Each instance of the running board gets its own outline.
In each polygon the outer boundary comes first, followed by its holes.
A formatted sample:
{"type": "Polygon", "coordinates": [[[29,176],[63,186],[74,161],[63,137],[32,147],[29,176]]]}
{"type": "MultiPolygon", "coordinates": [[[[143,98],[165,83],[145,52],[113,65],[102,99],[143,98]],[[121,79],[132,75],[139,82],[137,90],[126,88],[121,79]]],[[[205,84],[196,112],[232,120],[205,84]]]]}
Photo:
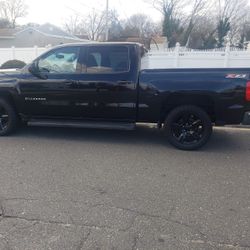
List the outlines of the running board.
{"type": "Polygon", "coordinates": [[[28,125],[30,126],[49,127],[54,127],[75,128],[90,128],[97,129],[118,130],[134,130],[136,126],[135,123],[114,122],[88,121],[75,121],[69,120],[71,121],[65,120],[55,120],[49,119],[45,120],[37,119],[32,119],[28,121],[28,125]]]}

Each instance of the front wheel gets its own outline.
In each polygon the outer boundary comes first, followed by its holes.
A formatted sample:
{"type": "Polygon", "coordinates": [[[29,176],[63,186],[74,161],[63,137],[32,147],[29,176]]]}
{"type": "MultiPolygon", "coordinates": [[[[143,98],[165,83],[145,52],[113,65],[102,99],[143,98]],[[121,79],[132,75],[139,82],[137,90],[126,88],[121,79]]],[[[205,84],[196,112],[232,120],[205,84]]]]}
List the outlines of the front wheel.
{"type": "Polygon", "coordinates": [[[171,144],[177,148],[183,150],[194,150],[198,149],[207,143],[211,135],[212,131],[212,123],[209,116],[205,111],[198,107],[189,105],[190,106],[181,106],[176,108],[170,112],[165,122],[165,126],[164,126],[166,133],[168,139],[171,144]]]}
{"type": "Polygon", "coordinates": [[[18,123],[18,118],[16,113],[14,109],[10,103],[4,99],[0,99],[0,136],[3,136],[8,135],[14,131],[17,127],[18,123]]]}

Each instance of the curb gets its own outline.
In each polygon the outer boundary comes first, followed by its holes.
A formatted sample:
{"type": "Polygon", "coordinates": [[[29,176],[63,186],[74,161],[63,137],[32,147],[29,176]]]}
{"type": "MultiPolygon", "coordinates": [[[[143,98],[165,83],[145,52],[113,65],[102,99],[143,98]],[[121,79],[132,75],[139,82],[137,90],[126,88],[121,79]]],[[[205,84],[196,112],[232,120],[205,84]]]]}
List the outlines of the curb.
{"type": "Polygon", "coordinates": [[[246,129],[250,129],[250,125],[245,125],[241,124],[243,125],[227,125],[224,127],[233,128],[237,128],[246,129]]]}

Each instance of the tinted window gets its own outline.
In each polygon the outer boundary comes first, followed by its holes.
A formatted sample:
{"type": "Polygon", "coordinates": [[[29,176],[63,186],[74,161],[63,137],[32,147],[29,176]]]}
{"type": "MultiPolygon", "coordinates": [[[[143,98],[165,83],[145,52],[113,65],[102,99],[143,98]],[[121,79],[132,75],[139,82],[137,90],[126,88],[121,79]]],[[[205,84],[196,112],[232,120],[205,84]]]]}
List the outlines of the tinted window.
{"type": "Polygon", "coordinates": [[[38,63],[39,70],[43,72],[48,72],[53,74],[60,73],[62,74],[67,73],[76,73],[79,50],[79,48],[77,47],[64,47],[66,48],[62,48],[54,50],[50,52],[40,59],[38,63]]]}
{"type": "Polygon", "coordinates": [[[129,71],[129,55],[128,48],[125,46],[94,46],[89,48],[88,56],[87,61],[87,73],[108,73],[121,72],[125,72],[129,71]]]}

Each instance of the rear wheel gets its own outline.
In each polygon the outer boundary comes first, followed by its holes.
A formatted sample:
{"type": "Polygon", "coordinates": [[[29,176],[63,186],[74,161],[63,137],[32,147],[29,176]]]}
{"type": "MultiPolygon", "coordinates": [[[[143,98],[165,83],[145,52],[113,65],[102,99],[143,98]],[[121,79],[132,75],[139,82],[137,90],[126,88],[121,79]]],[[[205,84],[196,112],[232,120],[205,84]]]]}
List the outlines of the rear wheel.
{"type": "Polygon", "coordinates": [[[0,136],[3,136],[8,135],[13,132],[16,128],[18,124],[18,118],[14,109],[6,100],[2,99],[0,99],[0,136]]]}
{"type": "Polygon", "coordinates": [[[207,143],[211,135],[212,131],[212,124],[210,118],[207,113],[200,108],[195,106],[182,106],[178,107],[171,111],[167,118],[165,122],[165,129],[168,139],[171,144],[179,149],[184,150],[194,150],[198,149],[207,143]]]}

